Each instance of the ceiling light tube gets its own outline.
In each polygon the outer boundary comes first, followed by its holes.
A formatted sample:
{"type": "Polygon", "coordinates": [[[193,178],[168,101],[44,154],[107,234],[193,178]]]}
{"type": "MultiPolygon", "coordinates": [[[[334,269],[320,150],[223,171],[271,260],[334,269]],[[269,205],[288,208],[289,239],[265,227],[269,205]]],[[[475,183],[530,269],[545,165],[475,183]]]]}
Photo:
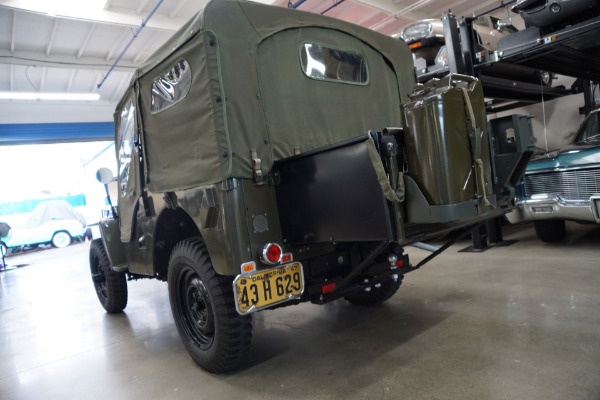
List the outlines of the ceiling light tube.
{"type": "Polygon", "coordinates": [[[39,100],[62,101],[96,101],[100,99],[100,95],[97,93],[56,93],[16,92],[0,92],[0,99],[11,100],[39,100]]]}

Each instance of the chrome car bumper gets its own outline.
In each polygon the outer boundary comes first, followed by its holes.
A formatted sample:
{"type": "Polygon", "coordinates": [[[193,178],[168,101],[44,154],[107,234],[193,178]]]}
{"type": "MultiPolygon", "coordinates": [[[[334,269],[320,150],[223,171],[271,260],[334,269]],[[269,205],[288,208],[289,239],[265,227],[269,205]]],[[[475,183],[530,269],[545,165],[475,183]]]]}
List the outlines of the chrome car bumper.
{"type": "Polygon", "coordinates": [[[591,222],[600,223],[600,194],[591,196],[589,201],[570,201],[564,200],[559,194],[541,194],[533,196],[527,200],[517,201],[517,207],[510,212],[506,214],[507,219],[512,223],[540,220],[558,219],[571,220],[582,222],[591,222]]]}

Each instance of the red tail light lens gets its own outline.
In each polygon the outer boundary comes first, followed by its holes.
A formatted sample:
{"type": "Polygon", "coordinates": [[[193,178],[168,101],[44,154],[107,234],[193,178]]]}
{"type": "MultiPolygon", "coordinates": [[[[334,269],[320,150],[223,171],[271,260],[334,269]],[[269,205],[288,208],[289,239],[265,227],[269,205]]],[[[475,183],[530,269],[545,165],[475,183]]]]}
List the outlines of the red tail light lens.
{"type": "Polygon", "coordinates": [[[267,243],[263,248],[261,254],[261,262],[268,264],[276,264],[280,262],[283,253],[281,248],[278,244],[274,243],[267,243]]]}
{"type": "Polygon", "coordinates": [[[333,291],[336,287],[336,283],[335,282],[331,282],[333,283],[326,284],[322,286],[322,294],[324,295],[329,293],[333,291]]]}

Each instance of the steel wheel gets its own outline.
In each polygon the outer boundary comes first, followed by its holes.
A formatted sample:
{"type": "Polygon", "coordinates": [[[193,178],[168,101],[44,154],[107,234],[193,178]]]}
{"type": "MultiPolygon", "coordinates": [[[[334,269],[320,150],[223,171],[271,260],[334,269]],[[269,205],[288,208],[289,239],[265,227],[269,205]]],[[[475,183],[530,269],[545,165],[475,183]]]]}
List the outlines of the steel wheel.
{"type": "Polygon", "coordinates": [[[236,367],[250,347],[252,325],[250,316],[240,316],[235,309],[232,281],[232,277],[217,274],[212,265],[206,246],[201,238],[191,238],[181,242],[175,246],[169,262],[168,277],[169,296],[175,324],[186,349],[194,361],[209,372],[218,373],[227,371],[236,367]]]}
{"type": "Polygon", "coordinates": [[[101,239],[92,240],[90,247],[90,270],[95,290],[101,304],[108,313],[119,313],[127,306],[128,294],[126,278],[125,274],[115,272],[111,269],[109,259],[101,239]]]}
{"type": "Polygon", "coordinates": [[[181,283],[177,297],[179,316],[182,321],[187,334],[197,343],[200,348],[205,349],[209,348],[213,341],[214,337],[214,318],[211,301],[206,287],[192,268],[187,266],[182,274],[181,283]]]}

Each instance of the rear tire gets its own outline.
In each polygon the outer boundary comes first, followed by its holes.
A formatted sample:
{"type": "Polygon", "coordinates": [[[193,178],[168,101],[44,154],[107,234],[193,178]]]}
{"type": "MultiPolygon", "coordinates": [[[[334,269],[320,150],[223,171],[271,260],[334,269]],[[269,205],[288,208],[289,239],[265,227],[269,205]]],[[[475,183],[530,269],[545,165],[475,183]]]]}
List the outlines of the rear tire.
{"type": "Polygon", "coordinates": [[[191,238],[178,243],[173,251],[169,262],[168,277],[169,297],[174,321],[182,341],[191,358],[202,368],[212,373],[220,373],[234,369],[250,348],[252,324],[251,316],[242,316],[237,313],[234,302],[232,277],[217,274],[213,267],[205,244],[201,238],[191,238]]]}
{"type": "Polygon", "coordinates": [[[354,305],[368,307],[372,307],[383,303],[393,296],[398,290],[402,282],[402,275],[400,275],[397,281],[391,280],[381,283],[381,287],[372,287],[370,291],[364,291],[344,297],[347,301],[354,305]]]}
{"type": "Polygon", "coordinates": [[[127,304],[128,296],[127,283],[125,274],[113,271],[111,268],[109,259],[101,238],[91,241],[90,250],[90,266],[93,283],[99,300],[104,309],[109,313],[119,313],[123,311],[127,304]]]}
{"type": "Polygon", "coordinates": [[[537,236],[541,241],[550,243],[559,241],[563,239],[566,233],[565,220],[541,220],[537,221],[534,221],[535,230],[537,236]]]}

